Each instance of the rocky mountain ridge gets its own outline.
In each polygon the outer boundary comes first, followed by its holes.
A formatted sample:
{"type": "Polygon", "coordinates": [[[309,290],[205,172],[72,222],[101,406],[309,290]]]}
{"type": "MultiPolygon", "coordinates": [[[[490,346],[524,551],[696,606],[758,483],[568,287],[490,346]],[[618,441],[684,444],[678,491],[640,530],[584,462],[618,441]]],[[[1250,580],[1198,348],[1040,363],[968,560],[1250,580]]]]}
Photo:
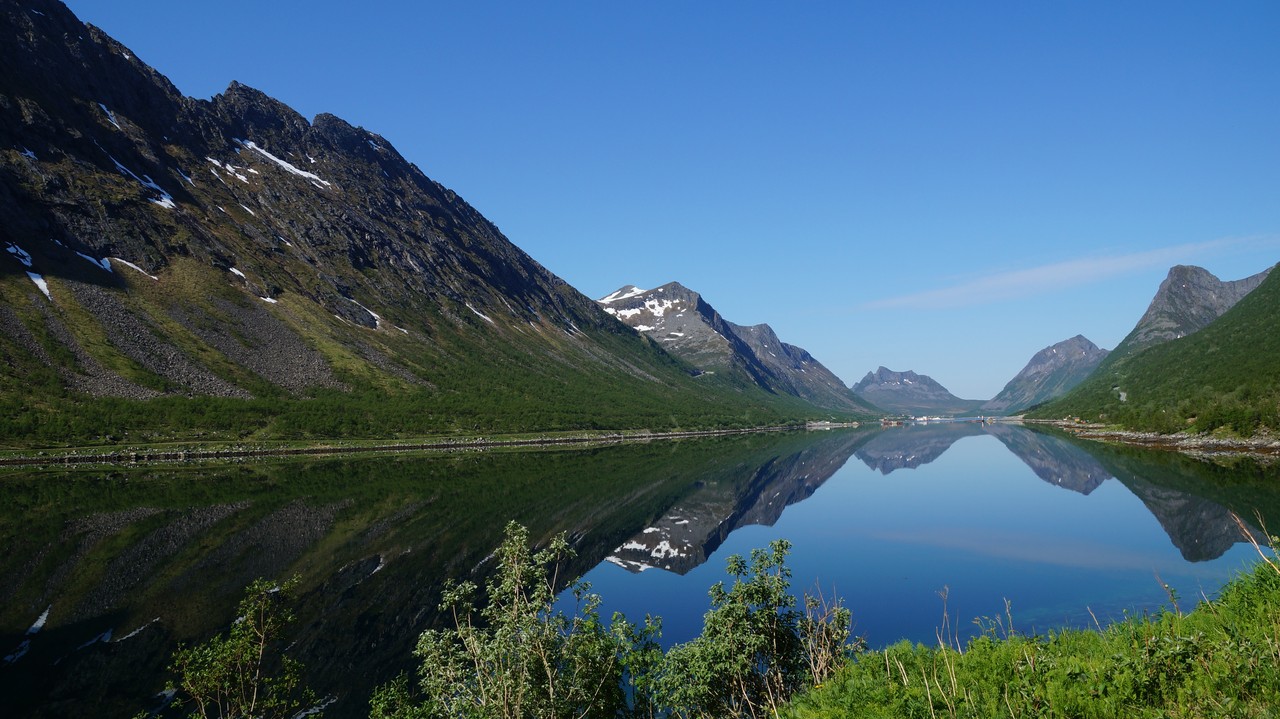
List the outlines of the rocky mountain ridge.
{"type": "Polygon", "coordinates": [[[1276,413],[1276,398],[1280,391],[1280,326],[1280,277],[1270,270],[1233,283],[1222,283],[1201,268],[1175,267],[1161,286],[1147,313],[1126,339],[1073,391],[1028,414],[1039,419],[1075,416],[1145,431],[1202,433],[1221,431],[1243,438],[1280,429],[1280,418],[1276,413]]]}
{"type": "MultiPolygon", "coordinates": [[[[188,98],[136,55],[53,0],[0,6],[0,239],[0,396],[15,403],[9,436],[42,431],[51,439],[104,435],[107,422],[82,409],[86,396],[130,400],[129,417],[112,419],[112,433],[155,423],[145,401],[199,397],[265,402],[222,405],[219,422],[205,412],[189,421],[201,431],[306,435],[583,427],[613,421],[602,408],[618,407],[617,417],[687,426],[706,413],[771,421],[779,415],[774,395],[718,380],[694,381],[685,366],[643,340],[514,245],[478,211],[402,157],[384,137],[324,113],[310,120],[262,92],[236,82],[208,101],[188,98]],[[22,398],[33,391],[60,408],[68,422],[49,425],[22,398]],[[354,400],[344,392],[370,397],[358,421],[341,417],[354,400]],[[412,397],[390,418],[386,396],[412,397]],[[297,416],[292,402],[329,397],[297,416]]],[[[804,405],[792,403],[784,411],[804,414],[804,405]]]]}
{"type": "Polygon", "coordinates": [[[1109,353],[1081,335],[1076,336],[1046,348],[1036,353],[1022,370],[992,399],[983,404],[981,408],[984,413],[1012,414],[1062,395],[1077,385],[1096,369],[1109,353]]]}
{"type": "Polygon", "coordinates": [[[852,387],[852,391],[867,402],[894,413],[910,415],[962,415],[976,411],[983,401],[960,399],[930,377],[910,370],[903,372],[893,371],[881,366],[874,372],[870,372],[852,387]]]}
{"type": "Polygon", "coordinates": [[[1270,268],[1251,276],[1236,281],[1222,281],[1203,267],[1178,265],[1171,268],[1166,278],[1160,285],[1148,308],[1132,330],[1113,351],[1118,359],[1153,345],[1184,337],[1206,327],[1260,285],[1270,273],[1270,268]]]}
{"type": "Polygon", "coordinates": [[[797,397],[820,407],[850,412],[868,412],[872,409],[860,402],[840,379],[802,348],[783,342],[768,324],[745,326],[728,321],[698,293],[675,281],[656,288],[644,290],[633,285],[626,285],[598,300],[605,311],[690,364],[700,372],[716,372],[740,375],[768,392],[797,397]]]}

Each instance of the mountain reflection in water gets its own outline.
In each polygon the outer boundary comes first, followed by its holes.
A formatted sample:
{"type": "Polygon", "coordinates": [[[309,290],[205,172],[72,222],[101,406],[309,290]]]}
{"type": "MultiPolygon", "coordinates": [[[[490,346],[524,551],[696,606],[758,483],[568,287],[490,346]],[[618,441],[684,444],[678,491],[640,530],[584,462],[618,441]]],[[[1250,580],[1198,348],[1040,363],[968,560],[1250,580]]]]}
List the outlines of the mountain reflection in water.
{"type": "Polygon", "coordinates": [[[698,633],[709,585],[723,578],[723,558],[785,537],[793,542],[794,589],[802,592],[818,583],[829,596],[832,586],[847,600],[862,631],[883,642],[903,637],[929,642],[939,622],[939,590],[979,589],[971,616],[999,614],[1005,598],[1015,598],[1027,628],[1093,624],[1090,610],[1102,617],[1155,608],[1168,601],[1165,582],[1189,598],[1212,593],[1253,557],[1231,512],[1238,512],[1255,538],[1264,539],[1252,517],[1274,515],[1277,505],[1276,472],[1245,461],[1226,468],[1179,455],[1083,442],[1058,431],[1004,423],[937,422],[845,433],[839,441],[823,442],[756,468],[746,481],[703,487],[618,545],[603,564],[585,576],[613,612],[663,615],[665,643],[685,641],[698,633]],[[1021,463],[999,459],[1005,448],[1021,463]]]}
{"type": "Polygon", "coordinates": [[[1021,629],[1090,623],[1089,609],[1104,619],[1168,601],[1153,574],[1188,598],[1213,592],[1250,557],[1231,515],[1277,517],[1277,472],[1246,463],[1224,468],[1176,455],[1083,443],[1061,434],[1001,424],[954,423],[894,428],[780,433],[583,448],[285,461],[228,466],[7,472],[0,489],[0,618],[0,687],[11,710],[22,716],[131,716],[152,706],[176,643],[198,641],[228,626],[243,587],[258,576],[302,575],[299,619],[288,638],[311,686],[338,699],[324,711],[330,718],[365,716],[369,690],[412,666],[416,635],[440,622],[435,611],[446,579],[484,580],[506,521],[519,520],[539,542],[567,531],[578,554],[568,573],[584,575],[605,600],[604,612],[663,616],[665,644],[688,640],[699,632],[710,585],[723,577],[724,557],[789,538],[794,588],[839,592],[854,613],[857,629],[877,645],[903,638],[931,642],[942,611],[938,591],[949,586],[951,616],[960,619],[1000,612],[1009,597],[1021,629]]]}

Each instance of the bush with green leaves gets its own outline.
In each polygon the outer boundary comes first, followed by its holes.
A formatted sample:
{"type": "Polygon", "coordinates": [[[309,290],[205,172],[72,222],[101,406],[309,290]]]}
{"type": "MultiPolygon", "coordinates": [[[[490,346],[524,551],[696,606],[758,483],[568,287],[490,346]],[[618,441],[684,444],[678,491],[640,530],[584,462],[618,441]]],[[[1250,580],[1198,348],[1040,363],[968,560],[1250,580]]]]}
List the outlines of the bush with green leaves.
{"type": "Polygon", "coordinates": [[[838,668],[860,643],[849,646],[850,614],[841,604],[806,595],[802,611],[789,591],[791,574],[784,561],[791,545],[782,540],[752,554],[750,565],[738,554],[727,560],[733,586],[715,585],[703,635],[663,655],[657,644],[660,623],[650,617],[638,625],[615,613],[607,626],[599,617],[600,598],[583,582],[569,585],[579,604],[572,618],[555,609],[559,570],[573,552],[562,534],[537,553],[528,548],[528,530],[512,521],[495,556],[498,568],[486,585],[483,605],[477,608],[477,586],[469,581],[449,586],[441,609],[452,618],[452,627],[422,633],[415,654],[422,660],[416,684],[404,676],[378,690],[371,701],[373,719],[425,719],[463,717],[474,719],[536,719],[640,717],[770,717],[796,690],[819,683],[838,668]]]}
{"type": "Polygon", "coordinates": [[[299,580],[295,577],[282,585],[260,578],[248,587],[239,605],[238,618],[225,636],[216,636],[201,644],[179,648],[174,654],[171,670],[178,678],[175,689],[176,704],[189,708],[189,717],[225,719],[291,717],[316,704],[315,697],[299,680],[302,667],[298,662],[284,655],[280,647],[284,627],[293,621],[293,595],[299,580]]]}
{"type": "Polygon", "coordinates": [[[705,614],[703,634],[689,642],[672,648],[665,658],[659,693],[671,716],[695,718],[744,717],[772,717],[796,692],[820,683],[851,654],[861,650],[862,644],[849,645],[851,614],[838,602],[830,605],[819,596],[806,595],[802,612],[790,590],[791,571],[784,563],[791,546],[786,540],[776,540],[765,550],[753,550],[750,563],[739,555],[729,557],[727,571],[734,579],[730,588],[719,582],[710,589],[712,608],[705,614]]]}
{"type": "Polygon", "coordinates": [[[483,605],[477,606],[477,586],[469,581],[451,585],[446,591],[441,610],[452,619],[452,628],[426,631],[420,636],[415,654],[421,661],[416,693],[405,677],[379,689],[371,700],[373,718],[390,719],[464,717],[476,719],[525,718],[548,719],[606,717],[649,712],[650,706],[644,691],[632,692],[629,702],[623,678],[632,678],[632,686],[643,687],[661,657],[656,641],[659,626],[650,620],[638,627],[617,614],[607,626],[599,617],[600,597],[588,593],[588,585],[577,581],[570,587],[580,604],[572,618],[554,608],[563,564],[573,553],[564,535],[557,536],[545,549],[535,552],[529,548],[528,530],[514,522],[507,525],[505,539],[495,553],[496,572],[486,585],[483,605]]]}

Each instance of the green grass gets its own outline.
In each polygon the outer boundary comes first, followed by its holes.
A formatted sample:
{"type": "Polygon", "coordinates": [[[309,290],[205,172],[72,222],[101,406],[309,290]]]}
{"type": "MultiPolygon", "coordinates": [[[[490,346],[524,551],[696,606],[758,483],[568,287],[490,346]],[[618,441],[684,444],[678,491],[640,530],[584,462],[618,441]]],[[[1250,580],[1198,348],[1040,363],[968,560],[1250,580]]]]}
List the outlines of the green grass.
{"type": "Polygon", "coordinates": [[[791,719],[870,717],[1083,717],[1275,717],[1280,703],[1280,568],[1270,558],[1228,585],[1217,600],[1205,601],[1188,614],[1171,611],[1135,617],[1098,630],[1067,630],[1043,636],[1009,634],[1004,621],[986,623],[986,632],[963,647],[941,641],[937,647],[904,643],[855,656],[832,680],[796,698],[781,716],[791,719]]]}

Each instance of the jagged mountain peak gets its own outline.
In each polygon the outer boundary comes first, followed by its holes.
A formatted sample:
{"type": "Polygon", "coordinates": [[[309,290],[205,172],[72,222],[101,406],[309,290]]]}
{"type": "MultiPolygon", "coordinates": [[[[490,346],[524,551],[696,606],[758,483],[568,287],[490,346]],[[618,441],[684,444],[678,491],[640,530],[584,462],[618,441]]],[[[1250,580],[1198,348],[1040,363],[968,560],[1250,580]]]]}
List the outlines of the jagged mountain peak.
{"type": "Polygon", "coordinates": [[[803,349],[782,342],[768,324],[744,326],[729,322],[696,291],[674,281],[648,290],[626,284],[598,301],[605,311],[695,367],[700,372],[714,372],[726,374],[774,393],[794,396],[826,408],[863,413],[871,409],[862,405],[839,379],[803,349]]]}
{"type": "Polygon", "coordinates": [[[960,399],[930,377],[910,370],[899,372],[881,366],[874,372],[870,372],[851,388],[853,392],[871,404],[896,413],[911,414],[963,414],[976,410],[982,402],[960,399]]]}
{"type": "Polygon", "coordinates": [[[0,353],[11,359],[0,372],[0,381],[21,387],[35,368],[54,365],[64,387],[141,400],[158,394],[256,396],[283,388],[296,396],[311,387],[341,387],[326,361],[375,387],[441,387],[470,360],[505,353],[503,361],[532,366],[563,360],[567,377],[616,372],[648,382],[679,374],[654,348],[622,331],[602,309],[529,257],[464,200],[405,160],[386,138],[323,112],[311,121],[262,90],[234,81],[210,100],[188,98],[116,40],[83,24],[60,2],[35,0],[0,5],[0,80],[0,247],[0,280],[0,353]],[[48,356],[40,337],[53,337],[63,359],[48,356]]]}
{"type": "Polygon", "coordinates": [[[883,366],[879,366],[874,372],[869,372],[852,388],[857,392],[875,385],[887,386],[916,385],[929,388],[930,391],[940,390],[946,392],[945,388],[927,375],[920,375],[912,370],[900,371],[891,370],[883,366]]]}
{"type": "Polygon", "coordinates": [[[1172,267],[1160,285],[1147,310],[1131,332],[1114,350],[1116,358],[1124,357],[1146,347],[1186,336],[1203,328],[1219,317],[1263,282],[1270,272],[1271,268],[1246,278],[1233,281],[1223,281],[1204,268],[1188,265],[1177,265],[1172,267]]]}
{"type": "Polygon", "coordinates": [[[1101,349],[1082,335],[1076,336],[1045,348],[1037,352],[1028,363],[997,395],[981,406],[984,412],[1012,414],[1063,395],[1086,379],[1110,353],[1106,350],[1101,349]]]}
{"type": "Polygon", "coordinates": [[[1066,356],[1085,356],[1101,352],[1105,354],[1107,352],[1082,335],[1078,335],[1045,348],[1036,353],[1032,359],[1032,363],[1045,362],[1055,357],[1066,356]]]}
{"type": "Polygon", "coordinates": [[[311,127],[311,123],[302,115],[284,103],[255,88],[233,80],[224,92],[214,96],[210,101],[215,111],[228,121],[233,130],[238,130],[242,136],[249,137],[259,133],[270,133],[297,142],[311,127]]]}
{"type": "Polygon", "coordinates": [[[642,289],[634,285],[626,285],[598,300],[599,303],[607,305],[614,302],[627,299],[645,293],[647,290],[642,289]]]}

